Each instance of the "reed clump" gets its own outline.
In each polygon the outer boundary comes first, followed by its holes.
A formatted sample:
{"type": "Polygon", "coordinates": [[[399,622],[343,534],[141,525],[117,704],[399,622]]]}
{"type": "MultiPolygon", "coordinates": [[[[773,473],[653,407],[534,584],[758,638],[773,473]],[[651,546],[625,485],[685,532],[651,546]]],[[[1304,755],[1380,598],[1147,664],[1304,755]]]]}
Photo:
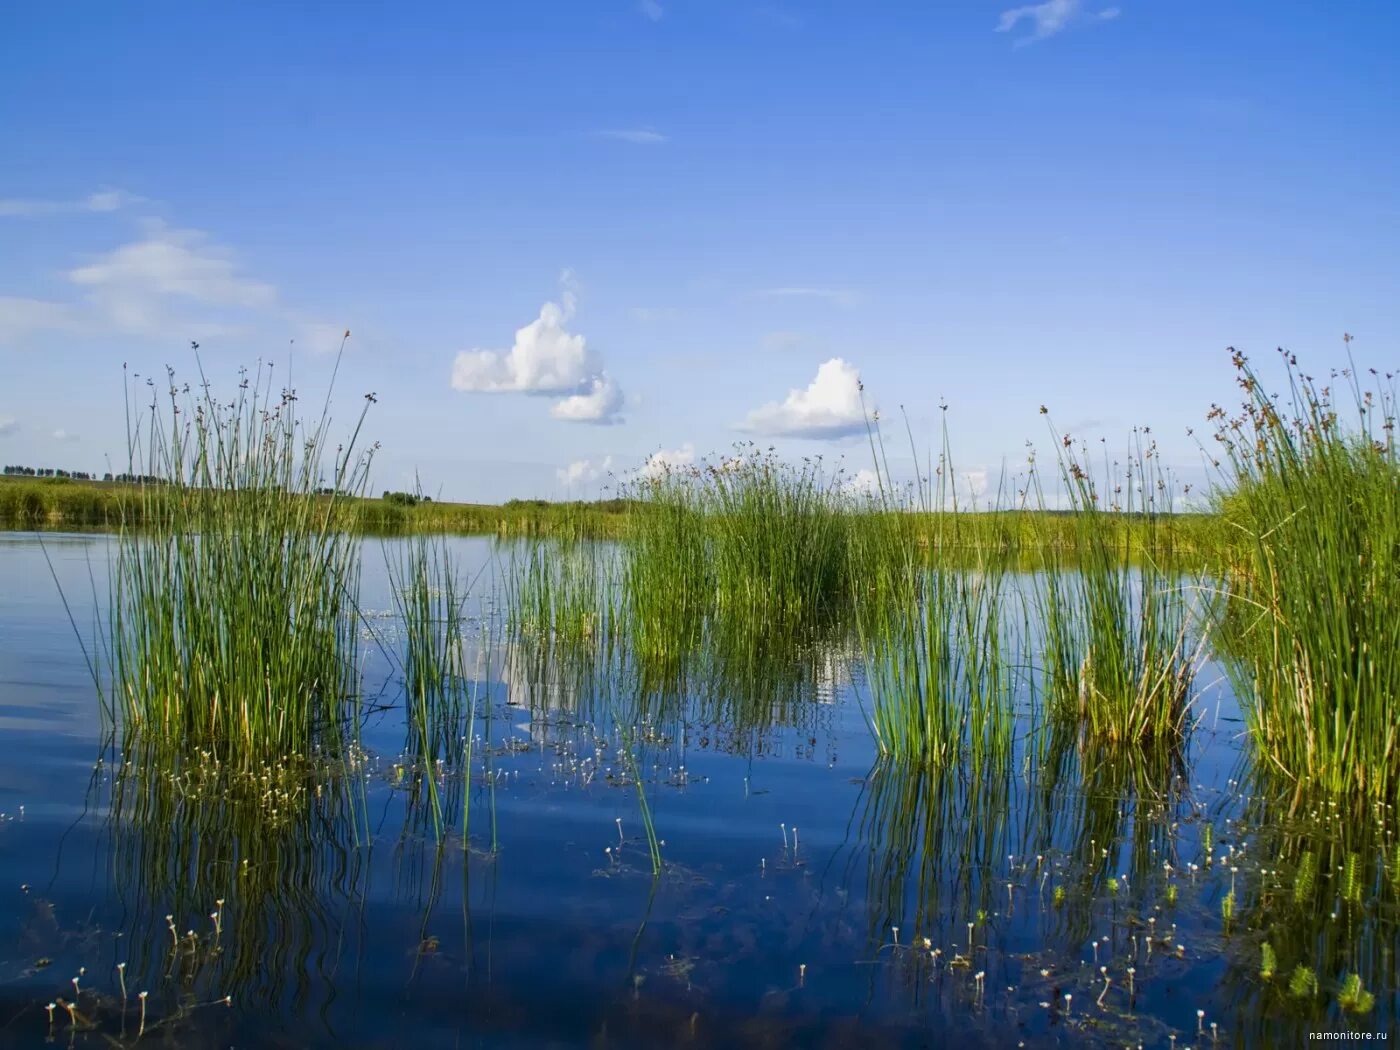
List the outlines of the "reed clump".
{"type": "Polygon", "coordinates": [[[251,761],[309,751],[324,729],[337,731],[355,710],[356,596],[359,574],[359,542],[347,532],[341,497],[312,498],[319,488],[352,495],[363,490],[373,449],[357,454],[355,443],[372,397],[368,397],[348,443],[329,446],[327,409],[309,426],[298,417],[295,392],[274,389],[270,367],[244,374],[233,399],[220,401],[206,381],[193,390],[168,372],[166,390],[149,381],[150,403],[128,409],[131,473],[156,479],[137,488],[139,527],[123,520],[112,565],[104,682],[106,711],[140,732],[211,749],[222,758],[251,761]]]}
{"type": "MultiPolygon", "coordinates": [[[[1191,638],[1191,597],[1201,582],[1173,564],[1173,485],[1147,429],[1135,428],[1127,455],[1120,464],[1106,459],[1096,479],[1086,447],[1076,447],[1070,435],[1057,435],[1060,490],[1073,520],[1076,540],[1072,558],[1059,546],[1040,546],[1040,569],[1031,602],[1041,635],[1043,690],[1054,716],[1076,720],[1090,739],[1104,743],[1130,745],[1179,742],[1188,728],[1189,699],[1200,654],[1200,642],[1191,638]],[[1133,528],[1121,528],[1123,519],[1132,519],[1133,528]]],[[[1033,461],[1028,489],[1043,510],[1050,502],[1033,461]]]]}
{"type": "Polygon", "coordinates": [[[970,541],[963,528],[980,531],[975,515],[960,512],[946,426],[938,464],[906,495],[893,492],[880,435],[872,428],[882,513],[864,515],[853,545],[853,615],[872,701],[869,721],[881,754],[919,763],[946,764],[966,757],[976,771],[988,762],[1006,763],[1012,753],[1017,654],[1022,633],[1017,631],[1008,576],[1013,557],[1009,543],[982,544],[970,541]]]}
{"type": "Polygon", "coordinates": [[[611,549],[587,540],[553,541],[523,540],[512,547],[509,575],[509,626],[514,637],[533,640],[545,651],[577,656],[596,651],[613,640],[608,629],[614,617],[612,606],[615,594],[613,570],[615,562],[611,549]]]}
{"type": "Polygon", "coordinates": [[[1271,767],[1330,792],[1393,801],[1400,784],[1400,727],[1392,709],[1400,688],[1400,475],[1400,454],[1395,441],[1396,395],[1394,375],[1371,372],[1367,381],[1352,366],[1320,382],[1300,371],[1295,356],[1280,351],[1286,382],[1284,396],[1269,394],[1251,362],[1241,352],[1231,354],[1245,402],[1234,416],[1214,406],[1216,461],[1224,476],[1220,513],[1239,535],[1237,562],[1228,583],[1230,613],[1216,621],[1256,747],[1271,767]]]}
{"type": "Polygon", "coordinates": [[[469,674],[465,637],[469,585],[460,572],[443,536],[416,536],[399,545],[396,552],[385,551],[389,579],[395,605],[404,627],[402,662],[409,754],[417,765],[416,774],[424,790],[436,837],[442,840],[445,815],[437,778],[440,770],[460,765],[469,772],[475,704],[467,685],[469,674]]]}
{"type": "Polygon", "coordinates": [[[750,446],[740,446],[730,458],[635,480],[632,497],[643,504],[636,512],[621,574],[628,637],[640,658],[657,666],[678,662],[699,644],[702,634],[726,635],[731,651],[736,644],[772,649],[797,645],[842,615],[849,603],[850,544],[854,523],[842,476],[825,472],[819,459],[792,466],[750,446]]]}

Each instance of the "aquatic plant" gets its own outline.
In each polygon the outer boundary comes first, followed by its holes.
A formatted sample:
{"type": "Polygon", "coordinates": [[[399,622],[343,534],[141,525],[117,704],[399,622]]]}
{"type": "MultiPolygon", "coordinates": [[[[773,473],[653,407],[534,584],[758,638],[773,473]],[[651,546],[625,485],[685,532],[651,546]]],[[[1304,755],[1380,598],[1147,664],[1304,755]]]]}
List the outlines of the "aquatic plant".
{"type": "Polygon", "coordinates": [[[715,617],[722,627],[730,624],[741,633],[809,630],[829,621],[848,601],[850,516],[841,473],[824,473],[820,457],[791,465],[748,446],[737,448],[732,457],[717,464],[703,464],[698,473],[696,494],[704,518],[715,587],[715,617]]]}
{"type": "Polygon", "coordinates": [[[727,459],[635,478],[628,494],[640,505],[626,546],[623,579],[628,640],[644,661],[659,666],[671,665],[697,646],[702,629],[730,636],[725,644],[732,653],[745,646],[755,649],[798,645],[840,616],[849,604],[851,514],[841,472],[827,474],[818,458],[793,466],[751,446],[740,446],[727,459]]]}
{"type": "Polygon", "coordinates": [[[509,628],[515,637],[534,637],[550,649],[577,655],[596,653],[616,640],[610,632],[617,615],[612,607],[615,595],[613,549],[588,540],[549,541],[528,539],[510,547],[508,607],[509,628]]]}
{"type": "Polygon", "coordinates": [[[468,671],[464,635],[469,587],[458,569],[445,541],[440,537],[417,536],[403,543],[394,556],[386,547],[386,559],[393,598],[404,627],[402,662],[405,701],[412,753],[427,793],[431,815],[438,838],[442,838],[443,814],[437,787],[438,766],[457,763],[461,742],[463,764],[469,767],[474,708],[467,690],[468,671]]]}
{"type": "MultiPolygon", "coordinates": [[[[1136,428],[1123,464],[1111,462],[1105,450],[1101,476],[1096,479],[1087,448],[1050,428],[1056,438],[1060,493],[1075,524],[1076,543],[1072,562],[1057,546],[1040,546],[1041,570],[1032,601],[1042,638],[1044,690],[1055,716],[1077,721],[1089,737],[1100,744],[1178,743],[1187,731],[1190,694],[1203,642],[1191,638],[1191,596],[1200,582],[1172,566],[1173,483],[1146,428],[1136,428]],[[1124,531],[1117,522],[1131,517],[1136,527],[1124,531]]],[[[1028,487],[1039,509],[1048,511],[1052,502],[1032,457],[1028,487]]]]}
{"type": "Polygon", "coordinates": [[[674,676],[686,656],[695,650],[713,602],[714,585],[704,529],[688,473],[667,471],[656,476],[637,479],[635,497],[646,504],[633,523],[622,569],[623,606],[629,648],[652,673],[663,678],[674,676]]]}
{"type": "Polygon", "coordinates": [[[232,400],[219,401],[206,381],[193,391],[168,372],[164,391],[149,379],[150,401],[127,428],[132,471],[148,479],[139,486],[139,528],[123,519],[112,564],[107,644],[101,649],[105,708],[132,729],[251,760],[308,751],[324,729],[334,738],[355,710],[356,594],[359,572],[359,543],[345,532],[340,494],[363,490],[373,449],[357,454],[356,441],[373,395],[369,395],[347,443],[329,446],[328,401],[318,421],[306,424],[297,415],[298,398],[292,390],[274,391],[270,366],[243,377],[232,400]]]}
{"type": "Polygon", "coordinates": [[[336,959],[318,946],[318,937],[336,920],[329,912],[338,901],[347,916],[365,873],[366,854],[354,847],[366,839],[361,791],[364,777],[361,755],[292,757],[254,766],[221,761],[213,752],[128,739],[112,752],[106,828],[111,841],[111,888],[123,906],[121,983],[151,990],[153,1007],[228,996],[267,1010],[282,1002],[289,986],[321,984],[330,995],[336,959]]]}
{"type": "Polygon", "coordinates": [[[906,760],[945,764],[966,755],[978,770],[984,763],[1008,760],[1013,746],[1016,650],[1025,632],[1016,629],[1007,612],[1009,556],[1005,547],[966,546],[961,533],[966,516],[959,514],[954,470],[945,422],[942,453],[912,494],[913,505],[926,512],[949,510],[930,519],[937,525],[931,537],[923,533],[917,520],[901,512],[890,478],[882,440],[872,421],[871,439],[877,465],[878,489],[885,513],[863,516],[852,542],[854,620],[873,706],[867,716],[880,753],[906,760]],[[960,552],[954,565],[943,558],[945,549],[960,552]]]}
{"type": "Polygon", "coordinates": [[[1209,414],[1216,426],[1213,460],[1221,469],[1221,512],[1241,537],[1238,561],[1227,585],[1237,616],[1219,615],[1216,624],[1256,747],[1268,762],[1300,782],[1309,782],[1332,792],[1393,801],[1400,784],[1400,729],[1392,713],[1393,698],[1400,693],[1400,471],[1400,450],[1395,439],[1396,396],[1394,375],[1369,374],[1379,389],[1367,388],[1354,365],[1320,382],[1301,371],[1294,356],[1281,351],[1286,396],[1272,394],[1245,354],[1231,352],[1244,398],[1243,410],[1232,416],[1216,405],[1209,414]]]}
{"type": "Polygon", "coordinates": [[[1360,1014],[1368,1014],[1374,1008],[1375,996],[1364,988],[1359,975],[1352,973],[1345,976],[1338,994],[1338,1003],[1347,1013],[1360,1014]]]}

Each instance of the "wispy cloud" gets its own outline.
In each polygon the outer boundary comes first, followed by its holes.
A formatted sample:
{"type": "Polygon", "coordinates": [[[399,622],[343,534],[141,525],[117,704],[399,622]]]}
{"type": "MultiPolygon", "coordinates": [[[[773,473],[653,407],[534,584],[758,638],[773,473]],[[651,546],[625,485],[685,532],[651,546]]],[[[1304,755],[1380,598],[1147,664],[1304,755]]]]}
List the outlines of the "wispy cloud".
{"type": "Polygon", "coordinates": [[[638,0],[636,7],[637,12],[645,18],[654,22],[660,21],[666,13],[662,4],[656,0],[638,0]]]}
{"type": "Polygon", "coordinates": [[[12,198],[0,198],[0,216],[26,218],[37,218],[90,213],[109,213],[143,202],[144,198],[116,189],[103,189],[74,200],[55,200],[12,198]]]}
{"type": "Polygon", "coordinates": [[[631,307],[629,313],[635,320],[645,323],[650,323],[676,320],[680,317],[681,311],[672,307],[631,307]]]}
{"type": "Polygon", "coordinates": [[[0,344],[14,344],[40,332],[92,333],[206,339],[272,325],[295,332],[298,345],[316,352],[337,347],[345,326],[310,320],[303,312],[287,308],[274,285],[250,275],[233,250],[216,242],[203,231],[171,227],[151,219],[137,239],[93,256],[63,274],[75,297],[64,301],[0,295],[0,344]]]}
{"type": "Polygon", "coordinates": [[[660,145],[669,141],[668,136],[650,127],[640,127],[636,128],[622,128],[604,129],[597,132],[598,137],[638,145],[660,145]]]}
{"type": "Polygon", "coordinates": [[[618,423],[624,396],[615,381],[604,372],[597,357],[589,350],[585,337],[568,329],[577,305],[571,275],[566,272],[562,279],[565,287],[558,302],[545,302],[537,318],[516,331],[513,345],[507,350],[475,349],[457,352],[450,379],[452,388],[467,393],[514,393],[560,397],[551,410],[553,417],[564,421],[604,424],[618,423]]]}
{"type": "Polygon", "coordinates": [[[1045,0],[1045,2],[1017,7],[1002,12],[995,28],[997,32],[1006,33],[1013,31],[1024,22],[1029,24],[1029,34],[1018,38],[1015,44],[1022,45],[1049,38],[1061,32],[1076,21],[1108,21],[1116,18],[1122,13],[1118,7],[1112,6],[1091,12],[1085,8],[1081,0],[1045,0]]]}
{"type": "Polygon", "coordinates": [[[226,306],[256,309],[275,305],[278,295],[273,285],[245,276],[231,251],[211,242],[202,231],[170,228],[152,223],[144,240],[130,243],[69,272],[69,280],[98,297],[108,297],[119,302],[171,298],[184,299],[203,306],[226,306]]]}
{"type": "Polygon", "coordinates": [[[787,30],[793,30],[800,29],[804,23],[801,16],[786,8],[776,3],[762,3],[753,12],[760,20],[787,30]]]}
{"type": "Polygon", "coordinates": [[[865,298],[863,294],[852,289],[808,286],[783,286],[763,289],[753,292],[751,298],[770,299],[809,299],[826,301],[834,305],[849,307],[859,305],[865,298]]]}
{"type": "Polygon", "coordinates": [[[804,343],[804,336],[800,332],[785,330],[768,332],[763,336],[762,343],[766,350],[777,352],[790,351],[796,349],[804,343]]]}
{"type": "Polygon", "coordinates": [[[65,443],[72,443],[80,440],[79,436],[64,429],[60,428],[53,431],[51,436],[53,440],[65,443]]]}
{"type": "Polygon", "coordinates": [[[754,409],[738,429],[767,435],[827,439],[833,439],[861,432],[867,425],[860,378],[857,368],[841,358],[832,358],[820,366],[813,381],[805,388],[792,389],[784,400],[771,402],[754,409]]]}
{"type": "Polygon", "coordinates": [[[298,349],[303,349],[318,355],[333,353],[340,349],[351,334],[341,325],[322,322],[302,322],[296,326],[292,342],[293,346],[298,349]]]}
{"type": "Polygon", "coordinates": [[[82,330],[87,326],[81,311],[66,303],[22,297],[0,296],[0,346],[18,343],[34,333],[44,331],[65,331],[74,332],[82,330]]]}
{"type": "Polygon", "coordinates": [[[19,429],[19,422],[12,417],[4,416],[0,416],[0,436],[5,436],[17,433],[19,429]]]}

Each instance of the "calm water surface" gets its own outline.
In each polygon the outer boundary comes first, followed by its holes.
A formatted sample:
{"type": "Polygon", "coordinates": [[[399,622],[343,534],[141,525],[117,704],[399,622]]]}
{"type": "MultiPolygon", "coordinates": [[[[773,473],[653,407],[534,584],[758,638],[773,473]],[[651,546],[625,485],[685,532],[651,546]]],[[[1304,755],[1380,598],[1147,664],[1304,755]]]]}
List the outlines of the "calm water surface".
{"type": "MultiPolygon", "coordinates": [[[[862,712],[859,668],[841,652],[817,653],[774,694],[721,677],[636,726],[637,759],[666,864],[654,879],[614,706],[501,644],[484,644],[471,783],[446,770],[440,780],[448,827],[440,845],[409,766],[392,649],[398,638],[378,540],[365,543],[365,688],[385,708],[367,718],[354,768],[318,798],[234,801],[206,787],[197,760],[175,775],[145,769],[104,740],[93,683],[53,575],[58,577],[86,646],[93,646],[92,610],[106,588],[108,537],[9,534],[0,547],[0,1046],[549,1047],[1173,1046],[1305,1044],[1309,1029],[1390,1030],[1396,1016],[1394,836],[1382,814],[1363,845],[1301,807],[1296,828],[1242,787],[1239,711],[1213,665],[1202,672],[1197,727],[1180,762],[1115,762],[1026,729],[1016,774],[922,773],[878,765],[862,712]],[[1326,992],[1352,970],[1365,974],[1376,1005],[1361,1017],[1346,1016],[1326,992]],[[1304,958],[1317,969],[1324,992],[1295,995],[1285,986],[1304,958]],[[1260,976],[1263,941],[1278,954],[1278,975],[1260,976]]],[[[485,540],[460,540],[456,553],[491,594],[493,547],[485,540]]]]}

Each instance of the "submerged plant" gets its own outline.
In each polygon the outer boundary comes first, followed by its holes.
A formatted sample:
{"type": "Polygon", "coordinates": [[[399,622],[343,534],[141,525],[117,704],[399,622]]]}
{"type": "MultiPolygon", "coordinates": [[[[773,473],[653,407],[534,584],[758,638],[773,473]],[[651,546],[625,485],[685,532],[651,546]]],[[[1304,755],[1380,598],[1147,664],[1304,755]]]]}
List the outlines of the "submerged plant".
{"type": "Polygon", "coordinates": [[[1260,976],[1265,980],[1272,980],[1277,971],[1277,959],[1272,945],[1266,941],[1261,946],[1261,955],[1260,976]]]}
{"type": "Polygon", "coordinates": [[[1373,994],[1365,989],[1358,974],[1352,972],[1344,978],[1338,994],[1338,1002],[1345,1011],[1356,1014],[1365,1014],[1371,1012],[1375,1003],[1375,998],[1373,994]]]}
{"type": "Polygon", "coordinates": [[[1304,963],[1298,963],[1292,973],[1289,983],[1290,994],[1296,998],[1309,998],[1317,995],[1318,983],[1316,972],[1304,963]]]}

